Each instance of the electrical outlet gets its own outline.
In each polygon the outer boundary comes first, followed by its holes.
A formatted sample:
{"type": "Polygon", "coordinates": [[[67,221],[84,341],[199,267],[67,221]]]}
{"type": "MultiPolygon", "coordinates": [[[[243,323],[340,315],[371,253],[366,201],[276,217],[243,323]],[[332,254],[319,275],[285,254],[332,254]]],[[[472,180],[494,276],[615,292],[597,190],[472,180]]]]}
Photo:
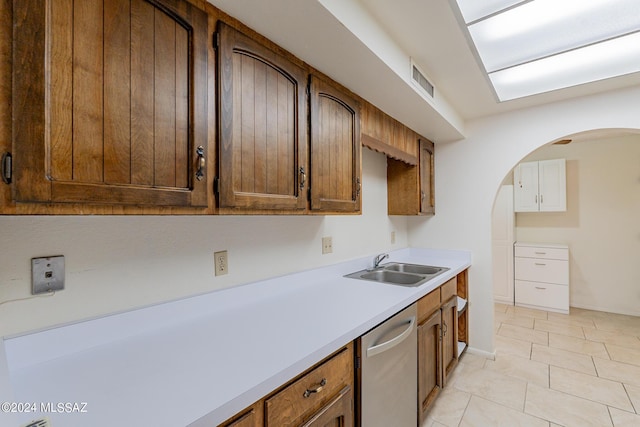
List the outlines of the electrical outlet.
{"type": "Polygon", "coordinates": [[[391,244],[395,244],[396,242],[396,233],[395,231],[391,231],[390,242],[391,244]]]}
{"type": "Polygon", "coordinates": [[[322,254],[328,254],[332,253],[332,237],[330,236],[328,237],[323,237],[322,240],[322,254]]]}
{"type": "Polygon", "coordinates": [[[49,292],[63,290],[65,278],[65,270],[64,255],[56,256],[36,258],[31,258],[32,272],[32,295],[36,295],[49,292]]]}
{"type": "Polygon", "coordinates": [[[228,263],[227,250],[223,251],[215,252],[214,254],[215,276],[225,275],[228,274],[228,263]]]}

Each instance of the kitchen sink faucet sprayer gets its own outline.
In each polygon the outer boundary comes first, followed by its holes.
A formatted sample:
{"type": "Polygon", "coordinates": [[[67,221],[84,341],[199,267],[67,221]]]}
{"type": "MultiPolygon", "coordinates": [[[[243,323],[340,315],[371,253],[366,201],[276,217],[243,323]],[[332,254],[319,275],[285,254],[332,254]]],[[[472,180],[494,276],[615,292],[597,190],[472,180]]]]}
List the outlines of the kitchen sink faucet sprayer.
{"type": "Polygon", "coordinates": [[[380,263],[385,259],[389,258],[389,254],[387,253],[381,253],[375,257],[373,261],[373,265],[372,269],[376,269],[378,268],[380,263]]]}

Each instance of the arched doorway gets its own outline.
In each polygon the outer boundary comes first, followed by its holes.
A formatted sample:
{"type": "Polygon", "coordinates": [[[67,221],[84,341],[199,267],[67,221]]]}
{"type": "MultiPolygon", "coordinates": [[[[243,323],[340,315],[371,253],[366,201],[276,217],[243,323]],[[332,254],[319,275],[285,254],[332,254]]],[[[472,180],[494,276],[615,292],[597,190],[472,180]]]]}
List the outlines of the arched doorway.
{"type": "Polygon", "coordinates": [[[597,129],[565,136],[541,146],[524,157],[521,161],[530,161],[563,158],[567,159],[567,212],[511,214],[513,231],[510,243],[504,236],[509,227],[509,212],[505,196],[512,182],[512,172],[507,174],[497,192],[492,212],[492,245],[494,301],[513,305],[513,271],[508,269],[513,265],[512,251],[510,256],[508,246],[517,240],[568,244],[570,248],[570,306],[631,315],[640,315],[640,294],[637,283],[640,283],[640,271],[631,258],[640,252],[640,197],[640,129],[597,129]],[[504,239],[496,245],[497,236],[504,239]]]}

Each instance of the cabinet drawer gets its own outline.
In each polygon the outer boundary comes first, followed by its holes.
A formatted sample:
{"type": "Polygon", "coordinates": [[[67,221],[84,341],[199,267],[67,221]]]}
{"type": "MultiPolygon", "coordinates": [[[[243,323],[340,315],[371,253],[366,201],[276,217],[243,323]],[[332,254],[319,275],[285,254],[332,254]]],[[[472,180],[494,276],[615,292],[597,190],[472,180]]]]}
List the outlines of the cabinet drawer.
{"type": "Polygon", "coordinates": [[[265,401],[265,426],[270,427],[279,427],[299,425],[337,394],[347,385],[352,384],[353,370],[353,356],[352,347],[347,347],[341,352],[310,371],[265,401]]]}
{"type": "Polygon", "coordinates": [[[569,306],[569,286],[550,284],[515,280],[515,303],[518,305],[534,306],[546,309],[546,308],[568,312],[569,306]]]}
{"type": "Polygon", "coordinates": [[[569,285],[569,274],[568,261],[545,259],[523,258],[515,257],[515,279],[529,281],[551,283],[565,285],[569,285]]]}
{"type": "Polygon", "coordinates": [[[439,287],[431,292],[420,299],[417,304],[418,316],[418,324],[422,324],[425,320],[429,318],[434,311],[440,308],[441,302],[441,291],[439,287]]]}
{"type": "Polygon", "coordinates": [[[441,286],[441,303],[447,302],[452,296],[456,295],[457,291],[457,278],[455,277],[450,280],[441,286]]]}
{"type": "Polygon", "coordinates": [[[515,257],[522,257],[544,259],[566,260],[570,259],[569,258],[568,248],[535,247],[527,246],[519,246],[515,245],[515,257]]]}

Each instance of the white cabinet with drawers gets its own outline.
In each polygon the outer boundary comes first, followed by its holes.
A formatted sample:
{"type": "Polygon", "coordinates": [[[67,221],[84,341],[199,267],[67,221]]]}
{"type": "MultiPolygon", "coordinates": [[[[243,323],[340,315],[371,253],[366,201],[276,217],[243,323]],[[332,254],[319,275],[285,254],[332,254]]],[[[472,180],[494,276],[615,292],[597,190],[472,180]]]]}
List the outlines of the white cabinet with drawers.
{"type": "Polygon", "coordinates": [[[567,245],[517,242],[514,246],[515,302],[516,306],[521,306],[565,313],[569,313],[569,250],[567,245]]]}

